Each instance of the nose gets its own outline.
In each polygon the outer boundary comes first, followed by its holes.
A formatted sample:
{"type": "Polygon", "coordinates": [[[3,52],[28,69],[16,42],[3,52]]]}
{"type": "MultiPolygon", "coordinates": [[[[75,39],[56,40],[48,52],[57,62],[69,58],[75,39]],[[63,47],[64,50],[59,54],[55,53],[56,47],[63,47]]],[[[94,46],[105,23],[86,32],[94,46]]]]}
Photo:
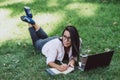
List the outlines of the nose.
{"type": "Polygon", "coordinates": [[[71,41],[67,38],[64,40],[67,42],[71,41]]]}

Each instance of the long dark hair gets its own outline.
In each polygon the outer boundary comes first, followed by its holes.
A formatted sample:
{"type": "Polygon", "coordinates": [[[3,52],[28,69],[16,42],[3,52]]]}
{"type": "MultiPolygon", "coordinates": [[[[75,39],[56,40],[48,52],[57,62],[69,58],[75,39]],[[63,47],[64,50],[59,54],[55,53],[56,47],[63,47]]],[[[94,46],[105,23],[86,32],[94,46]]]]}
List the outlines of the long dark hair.
{"type": "Polygon", "coordinates": [[[73,57],[77,57],[77,65],[78,63],[79,58],[80,46],[80,41],[79,37],[80,37],[77,30],[74,26],[68,26],[63,30],[62,37],[63,35],[66,30],[69,31],[71,40],[72,51],[72,55],[73,57]]]}

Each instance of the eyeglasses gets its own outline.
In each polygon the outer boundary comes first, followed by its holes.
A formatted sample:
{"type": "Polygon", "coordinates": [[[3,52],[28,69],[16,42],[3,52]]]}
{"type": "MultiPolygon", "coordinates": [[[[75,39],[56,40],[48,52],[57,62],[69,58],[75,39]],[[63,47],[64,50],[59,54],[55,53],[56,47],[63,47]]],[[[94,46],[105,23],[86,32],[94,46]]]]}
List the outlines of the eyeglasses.
{"type": "Polygon", "coordinates": [[[66,36],[67,35],[63,35],[63,40],[66,40],[70,42],[71,40],[71,38],[66,36]]]}

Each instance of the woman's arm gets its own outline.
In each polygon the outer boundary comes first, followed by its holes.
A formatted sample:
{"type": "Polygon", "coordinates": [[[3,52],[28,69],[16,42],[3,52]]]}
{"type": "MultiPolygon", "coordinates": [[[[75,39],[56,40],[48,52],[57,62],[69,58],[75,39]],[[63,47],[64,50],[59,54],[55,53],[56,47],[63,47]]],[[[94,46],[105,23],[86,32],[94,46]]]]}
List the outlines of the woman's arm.
{"type": "Polygon", "coordinates": [[[65,64],[59,65],[54,62],[50,62],[47,64],[51,67],[55,68],[60,71],[64,71],[67,70],[68,66],[69,65],[65,64]]]}
{"type": "Polygon", "coordinates": [[[75,60],[73,59],[71,59],[68,64],[68,66],[74,67],[75,64],[75,60]]]}

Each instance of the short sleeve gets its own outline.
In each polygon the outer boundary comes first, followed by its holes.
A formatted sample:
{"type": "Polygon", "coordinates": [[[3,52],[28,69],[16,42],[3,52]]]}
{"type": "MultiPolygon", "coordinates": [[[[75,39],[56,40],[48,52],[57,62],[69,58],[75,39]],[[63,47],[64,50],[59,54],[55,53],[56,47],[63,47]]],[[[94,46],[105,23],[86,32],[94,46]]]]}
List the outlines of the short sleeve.
{"type": "Polygon", "coordinates": [[[46,63],[48,64],[50,62],[54,62],[56,60],[57,54],[57,50],[51,49],[47,50],[49,51],[47,57],[46,63]]]}

